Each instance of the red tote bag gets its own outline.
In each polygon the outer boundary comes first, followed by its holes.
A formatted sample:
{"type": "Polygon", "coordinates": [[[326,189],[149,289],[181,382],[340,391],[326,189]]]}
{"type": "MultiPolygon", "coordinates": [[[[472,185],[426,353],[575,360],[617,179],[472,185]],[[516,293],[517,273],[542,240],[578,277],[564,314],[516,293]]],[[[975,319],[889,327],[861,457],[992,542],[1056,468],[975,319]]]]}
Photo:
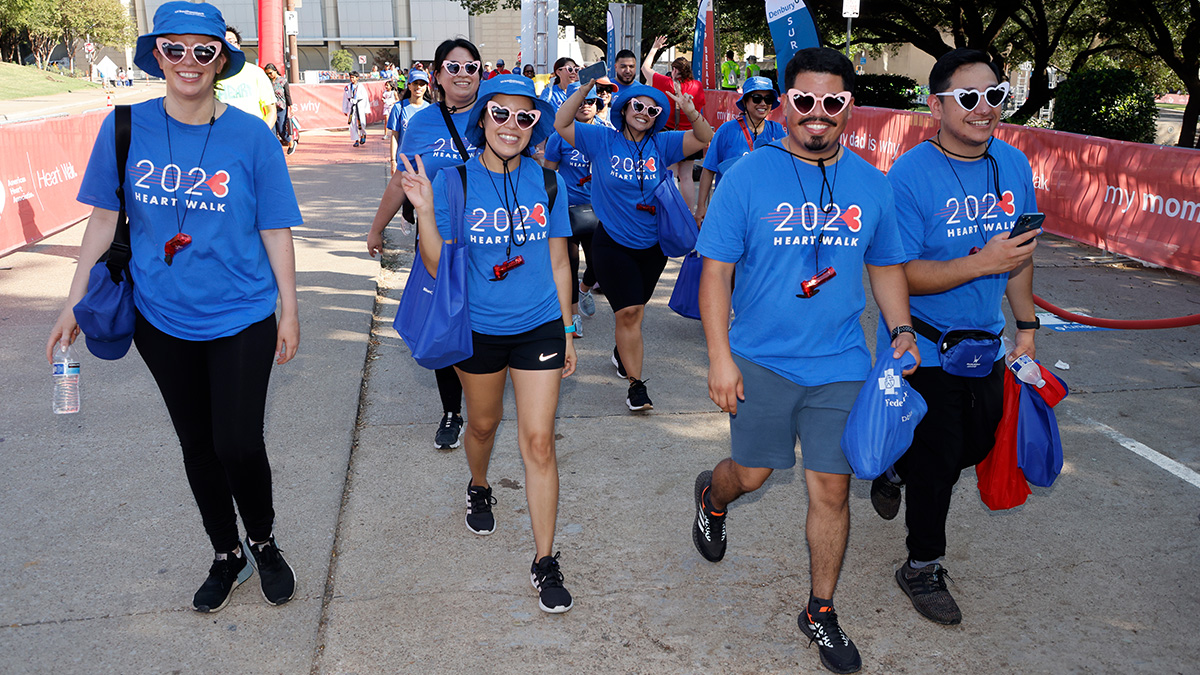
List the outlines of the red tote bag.
{"type": "Polygon", "coordinates": [[[1031,492],[1023,473],[1017,463],[1017,432],[1021,385],[1010,370],[1006,368],[1004,376],[1004,392],[1003,415],[996,432],[995,443],[989,455],[975,467],[981,499],[991,510],[1011,509],[1024,503],[1031,492]]]}

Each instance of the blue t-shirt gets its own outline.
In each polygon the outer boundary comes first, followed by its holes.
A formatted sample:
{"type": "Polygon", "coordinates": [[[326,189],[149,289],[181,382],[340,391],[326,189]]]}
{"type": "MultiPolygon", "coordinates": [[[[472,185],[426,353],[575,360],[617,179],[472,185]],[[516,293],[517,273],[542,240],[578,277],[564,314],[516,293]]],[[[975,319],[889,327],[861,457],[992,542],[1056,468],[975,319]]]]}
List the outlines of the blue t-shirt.
{"type": "Polygon", "coordinates": [[[592,159],[595,168],[591,182],[594,208],[607,233],[619,244],[634,249],[645,249],[654,246],[658,240],[656,216],[635,207],[639,204],[655,205],[653,192],[665,175],[667,167],[682,160],[684,156],[682,144],[686,132],[679,131],[671,132],[662,131],[652,134],[635,144],[614,129],[574,122],[575,147],[592,159]]]}
{"type": "MultiPolygon", "coordinates": [[[[549,212],[542,167],[532,158],[522,157],[519,169],[509,175],[516,180],[516,200],[511,205],[519,210],[513,222],[512,257],[522,255],[524,264],[510,271],[504,280],[494,281],[493,266],[508,260],[509,219],[500,195],[504,194],[504,177],[489,171],[478,159],[467,163],[467,188],[463,226],[468,240],[468,298],[472,331],[490,335],[514,335],[563,317],[553,276],[549,245],[550,237],[568,237],[572,234],[567,207],[561,196],[566,190],[561,176],[556,175],[559,197],[549,212]]],[[[436,175],[433,184],[436,223],[443,238],[453,239],[453,227],[446,195],[446,180],[461,181],[457,169],[447,169],[436,175]]]]}
{"type": "Polygon", "coordinates": [[[891,266],[907,261],[900,243],[891,188],[883,174],[852,152],[844,150],[841,159],[825,168],[831,190],[823,190],[820,168],[795,159],[777,142],[740,159],[726,174],[713,196],[696,248],[705,257],[737,265],[732,302],[734,313],[729,335],[732,352],[806,387],[865,378],[872,364],[859,318],[865,306],[863,265],[891,266]],[[796,298],[801,283],[825,267],[833,267],[838,275],[826,282],[812,298],[796,298]],[[820,230],[819,248],[813,233],[820,230]]]}
{"type": "Polygon", "coordinates": [[[397,141],[397,149],[398,153],[401,146],[404,133],[409,121],[415,114],[429,105],[427,102],[424,106],[417,107],[413,104],[412,99],[407,99],[392,106],[386,125],[387,130],[392,130],[397,141]]]}
{"type": "Polygon", "coordinates": [[[545,161],[558,162],[557,170],[564,180],[569,198],[569,206],[592,204],[591,189],[591,163],[586,154],[579,150],[572,147],[556,132],[547,141],[544,154],[545,161]]]}
{"type": "MultiPolygon", "coordinates": [[[[434,103],[420,110],[409,119],[403,131],[403,136],[397,153],[407,155],[412,163],[414,153],[421,156],[427,176],[434,177],[443,168],[460,165],[464,163],[451,134],[447,127],[439,105],[434,103]]],[[[472,157],[476,154],[477,150],[466,137],[465,132],[470,110],[451,114],[451,118],[468,155],[472,157]]]]}
{"type": "Polygon", "coordinates": [[[714,184],[718,184],[724,171],[727,171],[734,161],[756,149],[782,138],[787,134],[780,123],[767,120],[760,132],[756,135],[751,131],[749,125],[742,120],[742,115],[737,119],[727,121],[718,128],[704,156],[703,167],[715,173],[714,184]]]}
{"type": "Polygon", "coordinates": [[[580,84],[577,82],[569,83],[565,91],[552,82],[546,84],[539,96],[543,100],[548,101],[553,107],[556,112],[559,109],[565,100],[579,88],[580,84]]]}
{"type": "MultiPolygon", "coordinates": [[[[897,159],[887,176],[894,189],[901,240],[908,259],[946,261],[969,255],[973,247],[983,248],[988,240],[997,234],[1011,230],[1021,213],[1038,212],[1031,167],[1023,152],[996,138],[989,147],[999,169],[999,196],[996,189],[996,174],[987,160],[963,161],[946,156],[930,143],[921,143],[897,159]]],[[[1001,303],[1007,287],[1008,273],[979,277],[946,292],[910,297],[910,306],[912,314],[941,330],[956,326],[967,326],[1002,333],[1005,323],[1001,303]]],[[[917,340],[924,366],[939,366],[938,351],[934,343],[918,335],[917,340]]],[[[880,344],[891,344],[882,324],[877,335],[880,344]]]]}
{"type": "MultiPolygon", "coordinates": [[[[157,328],[177,338],[200,341],[232,335],[275,312],[278,289],[259,230],[300,226],[302,220],[283,154],[273,131],[258,118],[231,106],[212,124],[188,125],[166,117],[161,98],[131,106],[131,142],[127,164],[125,190],[132,254],[130,263],[136,308],[157,328]],[[181,231],[192,237],[192,243],[175,254],[170,267],[164,262],[164,245],[181,231]]],[[[114,211],[119,209],[113,113],[103,121],[76,199],[85,204],[114,211]]]]}

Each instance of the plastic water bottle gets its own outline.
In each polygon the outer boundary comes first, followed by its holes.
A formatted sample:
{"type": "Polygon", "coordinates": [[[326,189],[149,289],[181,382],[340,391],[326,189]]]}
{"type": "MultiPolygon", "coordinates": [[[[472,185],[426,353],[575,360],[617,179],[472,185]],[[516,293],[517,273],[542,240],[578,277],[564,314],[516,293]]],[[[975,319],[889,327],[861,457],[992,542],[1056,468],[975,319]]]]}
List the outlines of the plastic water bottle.
{"type": "Polygon", "coordinates": [[[58,414],[78,413],[80,409],[80,364],[69,345],[65,350],[59,345],[55,349],[52,373],[54,383],[53,402],[53,413],[58,414]]]}
{"type": "Polygon", "coordinates": [[[1045,381],[1042,376],[1041,370],[1037,363],[1027,354],[1024,354],[1008,363],[1008,366],[1017,378],[1023,382],[1035,385],[1039,389],[1045,386],[1045,381]]]}

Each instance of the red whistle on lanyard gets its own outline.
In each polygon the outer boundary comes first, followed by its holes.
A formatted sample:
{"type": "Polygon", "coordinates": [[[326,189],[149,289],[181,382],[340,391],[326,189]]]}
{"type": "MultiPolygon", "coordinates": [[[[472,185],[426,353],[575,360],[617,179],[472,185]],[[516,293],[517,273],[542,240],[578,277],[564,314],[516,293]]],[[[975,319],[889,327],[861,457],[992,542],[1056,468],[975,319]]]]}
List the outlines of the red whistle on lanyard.
{"type": "Polygon", "coordinates": [[[493,281],[501,280],[505,279],[510,271],[524,264],[523,256],[518,255],[500,264],[493,266],[494,277],[493,281]]]}
{"type": "Polygon", "coordinates": [[[656,208],[654,205],[640,204],[636,204],[636,210],[641,211],[647,212],[652,216],[656,215],[656,208]]]}
{"type": "Polygon", "coordinates": [[[801,283],[801,292],[795,296],[801,298],[811,298],[819,292],[819,286],[825,283],[837,275],[833,267],[827,267],[814,276],[810,279],[801,283]]]}
{"type": "Polygon", "coordinates": [[[181,232],[168,241],[164,247],[164,262],[169,266],[172,264],[174,255],[188,246],[192,242],[192,238],[187,234],[181,232]]]}

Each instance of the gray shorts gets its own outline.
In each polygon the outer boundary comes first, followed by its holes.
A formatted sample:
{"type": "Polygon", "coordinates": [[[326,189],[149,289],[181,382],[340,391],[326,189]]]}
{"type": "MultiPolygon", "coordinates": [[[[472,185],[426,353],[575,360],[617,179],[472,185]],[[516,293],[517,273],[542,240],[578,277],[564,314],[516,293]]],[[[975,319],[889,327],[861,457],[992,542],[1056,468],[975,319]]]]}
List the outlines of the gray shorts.
{"type": "Polygon", "coordinates": [[[862,381],[839,382],[809,387],[797,384],[772,371],[734,355],[734,361],[742,372],[745,401],[738,401],[738,414],[730,416],[731,458],[739,465],[756,468],[786,469],[796,464],[795,442],[799,438],[804,469],[823,473],[852,474],[840,445],[848,414],[862,386],[862,381]]]}

